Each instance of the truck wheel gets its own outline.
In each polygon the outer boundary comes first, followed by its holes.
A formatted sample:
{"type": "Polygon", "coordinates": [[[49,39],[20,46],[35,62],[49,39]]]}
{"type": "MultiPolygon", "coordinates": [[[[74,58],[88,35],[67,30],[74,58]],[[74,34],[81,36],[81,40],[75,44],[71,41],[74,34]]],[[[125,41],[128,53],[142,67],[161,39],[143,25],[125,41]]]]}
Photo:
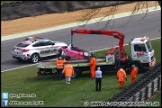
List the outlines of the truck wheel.
{"type": "Polygon", "coordinates": [[[37,54],[33,54],[31,58],[31,62],[33,63],[37,63],[40,59],[39,55],[37,54]]]}
{"type": "Polygon", "coordinates": [[[73,74],[72,78],[76,78],[80,76],[81,75],[81,71],[79,69],[75,68],[74,69],[74,76],[73,74]]]}
{"type": "Polygon", "coordinates": [[[138,69],[138,73],[142,73],[143,69],[142,68],[139,64],[134,64],[138,69]]]}
{"type": "Polygon", "coordinates": [[[130,72],[132,68],[131,69],[132,64],[132,60],[128,59],[125,64],[126,64],[127,73],[131,73],[130,72]]]}

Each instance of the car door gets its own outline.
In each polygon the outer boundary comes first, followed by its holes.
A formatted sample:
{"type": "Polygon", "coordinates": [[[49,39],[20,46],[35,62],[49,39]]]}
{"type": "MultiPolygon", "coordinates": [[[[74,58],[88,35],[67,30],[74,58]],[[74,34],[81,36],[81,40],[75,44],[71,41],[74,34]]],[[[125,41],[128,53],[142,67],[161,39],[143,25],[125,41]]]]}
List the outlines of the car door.
{"type": "Polygon", "coordinates": [[[46,41],[42,41],[44,42],[44,46],[42,46],[43,48],[42,54],[44,57],[47,56],[51,56],[53,53],[53,48],[54,50],[53,45],[55,44],[48,40],[44,40],[46,41]]]}
{"type": "Polygon", "coordinates": [[[58,50],[59,52],[58,47],[54,41],[49,41],[49,45],[51,45],[51,49],[50,47],[51,53],[49,54],[53,55],[57,55],[59,53],[58,50]]]}
{"type": "Polygon", "coordinates": [[[148,52],[146,48],[146,46],[143,42],[143,44],[134,44],[133,47],[133,54],[132,59],[135,60],[139,60],[143,63],[148,62],[148,52]]]}
{"type": "Polygon", "coordinates": [[[35,52],[35,53],[39,53],[40,57],[45,57],[49,55],[49,48],[50,50],[49,46],[46,46],[44,42],[45,41],[40,41],[38,42],[33,45],[35,52]]]}
{"type": "Polygon", "coordinates": [[[56,44],[52,41],[49,40],[44,42],[46,47],[48,48],[48,56],[57,55],[55,54],[56,52],[56,48],[54,47],[55,45],[56,44]]]}

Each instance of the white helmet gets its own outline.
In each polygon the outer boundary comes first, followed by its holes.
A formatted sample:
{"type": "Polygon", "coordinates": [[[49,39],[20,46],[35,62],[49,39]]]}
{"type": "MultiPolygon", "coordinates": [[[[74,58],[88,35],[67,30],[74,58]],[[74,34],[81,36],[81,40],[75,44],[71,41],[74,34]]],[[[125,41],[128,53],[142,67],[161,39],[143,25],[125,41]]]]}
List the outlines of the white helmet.
{"type": "Polygon", "coordinates": [[[100,70],[100,67],[98,67],[97,70],[100,70]]]}

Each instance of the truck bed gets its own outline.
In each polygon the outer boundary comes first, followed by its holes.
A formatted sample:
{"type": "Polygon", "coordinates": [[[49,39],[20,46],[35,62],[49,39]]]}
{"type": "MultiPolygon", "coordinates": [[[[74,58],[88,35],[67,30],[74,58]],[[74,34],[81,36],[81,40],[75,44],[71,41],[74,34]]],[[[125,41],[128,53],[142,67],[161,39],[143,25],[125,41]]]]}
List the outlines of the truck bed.
{"type": "MultiPolygon", "coordinates": [[[[56,63],[55,65],[56,60],[52,61],[44,61],[39,63],[36,67],[39,68],[56,68],[56,63]]],[[[73,66],[73,67],[84,66],[88,66],[89,64],[90,63],[86,61],[88,60],[71,60],[71,62],[73,66]]],[[[106,63],[105,59],[96,59],[97,63],[97,65],[105,64],[109,64],[107,63],[106,63]]],[[[66,64],[69,62],[67,61],[64,63],[66,64]]]]}
{"type": "MultiPolygon", "coordinates": [[[[41,62],[36,66],[38,69],[36,78],[40,77],[39,76],[39,75],[43,75],[54,74],[56,73],[57,66],[56,68],[55,60],[51,61],[45,61],[41,62]]],[[[72,66],[73,66],[75,71],[75,75],[72,77],[79,77],[83,71],[91,70],[90,69],[89,64],[90,63],[86,61],[88,60],[71,60],[72,66]]],[[[96,63],[97,67],[100,66],[102,71],[110,71],[114,70],[114,63],[110,62],[106,62],[106,60],[104,59],[96,59],[97,63],[97,65],[96,63]]],[[[67,61],[64,63],[66,64],[69,62],[67,61]]]]}

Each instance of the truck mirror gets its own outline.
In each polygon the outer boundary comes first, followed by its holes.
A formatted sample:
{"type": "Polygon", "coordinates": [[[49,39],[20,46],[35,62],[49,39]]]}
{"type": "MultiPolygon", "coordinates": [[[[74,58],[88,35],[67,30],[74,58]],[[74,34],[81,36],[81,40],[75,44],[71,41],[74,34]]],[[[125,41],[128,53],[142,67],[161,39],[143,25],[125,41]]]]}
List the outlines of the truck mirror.
{"type": "Polygon", "coordinates": [[[129,45],[131,45],[131,42],[129,42],[129,45]]]}

